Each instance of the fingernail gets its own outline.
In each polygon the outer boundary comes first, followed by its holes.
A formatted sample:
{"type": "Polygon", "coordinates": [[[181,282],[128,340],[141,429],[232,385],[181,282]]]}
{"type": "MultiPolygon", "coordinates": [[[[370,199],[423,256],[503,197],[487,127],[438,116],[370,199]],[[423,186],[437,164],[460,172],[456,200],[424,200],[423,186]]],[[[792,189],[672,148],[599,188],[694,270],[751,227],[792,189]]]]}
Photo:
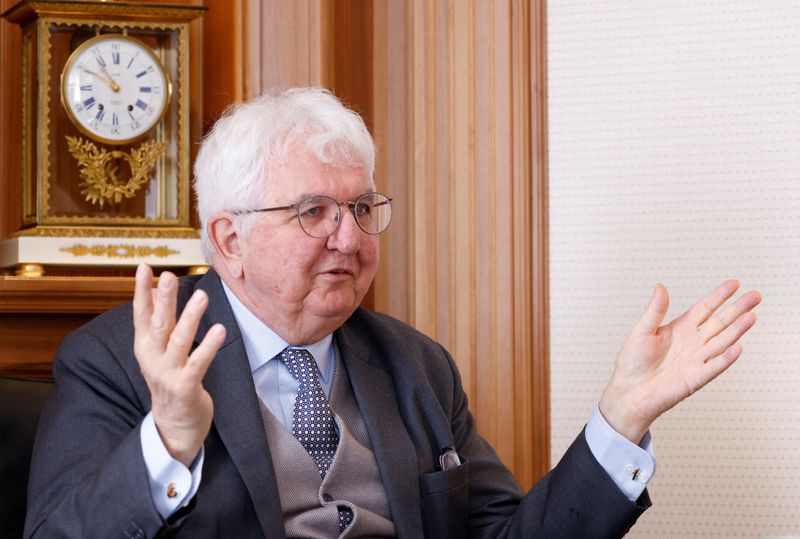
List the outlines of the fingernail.
{"type": "Polygon", "coordinates": [[[221,324],[218,323],[214,325],[209,329],[209,333],[213,332],[212,336],[217,337],[223,337],[226,331],[225,327],[221,324]]]}
{"type": "Polygon", "coordinates": [[[201,303],[203,302],[206,296],[205,292],[204,292],[200,290],[196,290],[192,295],[190,299],[191,304],[196,304],[201,303]]]}
{"type": "Polygon", "coordinates": [[[171,287],[176,279],[174,275],[168,271],[163,271],[159,276],[158,288],[165,290],[171,288],[171,287]]]}

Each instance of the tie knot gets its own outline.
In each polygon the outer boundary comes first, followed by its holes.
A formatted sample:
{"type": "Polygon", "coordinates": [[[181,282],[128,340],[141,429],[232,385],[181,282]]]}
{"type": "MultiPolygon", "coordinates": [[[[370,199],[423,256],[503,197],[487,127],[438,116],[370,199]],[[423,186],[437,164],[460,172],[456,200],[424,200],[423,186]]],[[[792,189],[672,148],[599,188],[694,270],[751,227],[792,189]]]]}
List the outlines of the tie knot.
{"type": "Polygon", "coordinates": [[[307,384],[313,384],[318,381],[317,370],[317,365],[311,353],[304,349],[285,348],[280,354],[280,358],[285,364],[294,378],[302,385],[307,384]]]}

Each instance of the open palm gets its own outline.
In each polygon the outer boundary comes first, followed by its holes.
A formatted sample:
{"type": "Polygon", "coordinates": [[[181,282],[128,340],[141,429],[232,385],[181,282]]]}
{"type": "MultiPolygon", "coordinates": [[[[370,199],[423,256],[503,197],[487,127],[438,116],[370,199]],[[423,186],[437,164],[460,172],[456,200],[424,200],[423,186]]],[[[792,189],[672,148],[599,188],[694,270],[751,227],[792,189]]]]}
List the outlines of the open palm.
{"type": "Polygon", "coordinates": [[[211,327],[197,347],[193,348],[200,320],[208,305],[208,298],[205,292],[195,290],[176,323],[176,311],[178,284],[175,274],[162,272],[156,289],[152,289],[153,274],[151,269],[144,264],[137,268],[133,306],[135,335],[134,352],[150,392],[154,421],[165,447],[170,454],[188,467],[194,460],[210,429],[213,413],[213,401],[202,384],[203,377],[225,338],[225,328],[217,323],[211,327]]]}
{"type": "Polygon", "coordinates": [[[734,363],[743,351],[738,341],[754,324],[757,316],[750,311],[761,301],[761,295],[754,291],[747,292],[721,311],[717,311],[738,289],[739,283],[733,279],[722,283],[713,291],[683,314],[665,325],[661,325],[669,305],[668,291],[661,285],[657,285],[652,298],[644,314],[631,331],[618,356],[613,375],[601,398],[600,407],[604,417],[612,427],[633,442],[638,443],[653,421],[660,415],[710,382],[734,363]]]}

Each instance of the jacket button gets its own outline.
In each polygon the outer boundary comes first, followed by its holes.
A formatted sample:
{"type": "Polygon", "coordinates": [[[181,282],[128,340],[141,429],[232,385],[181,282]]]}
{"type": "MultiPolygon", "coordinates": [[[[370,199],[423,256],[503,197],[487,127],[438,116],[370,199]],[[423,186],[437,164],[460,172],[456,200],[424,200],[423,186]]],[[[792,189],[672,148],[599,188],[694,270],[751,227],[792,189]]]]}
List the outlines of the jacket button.
{"type": "Polygon", "coordinates": [[[331,502],[333,499],[331,495],[327,493],[324,493],[323,496],[323,500],[326,502],[331,502]]]}

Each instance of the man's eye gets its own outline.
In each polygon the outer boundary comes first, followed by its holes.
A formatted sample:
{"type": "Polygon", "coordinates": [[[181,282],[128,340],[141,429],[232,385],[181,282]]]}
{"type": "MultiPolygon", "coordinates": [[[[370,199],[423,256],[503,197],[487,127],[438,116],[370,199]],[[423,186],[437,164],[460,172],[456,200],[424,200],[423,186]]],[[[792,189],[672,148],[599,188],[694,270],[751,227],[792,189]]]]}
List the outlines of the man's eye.
{"type": "Polygon", "coordinates": [[[355,205],[354,210],[355,214],[359,216],[368,216],[371,212],[371,206],[366,203],[359,203],[355,205]]]}
{"type": "Polygon", "coordinates": [[[321,217],[325,214],[325,210],[324,206],[320,205],[305,207],[300,217],[307,218],[316,218],[321,217]]]}

